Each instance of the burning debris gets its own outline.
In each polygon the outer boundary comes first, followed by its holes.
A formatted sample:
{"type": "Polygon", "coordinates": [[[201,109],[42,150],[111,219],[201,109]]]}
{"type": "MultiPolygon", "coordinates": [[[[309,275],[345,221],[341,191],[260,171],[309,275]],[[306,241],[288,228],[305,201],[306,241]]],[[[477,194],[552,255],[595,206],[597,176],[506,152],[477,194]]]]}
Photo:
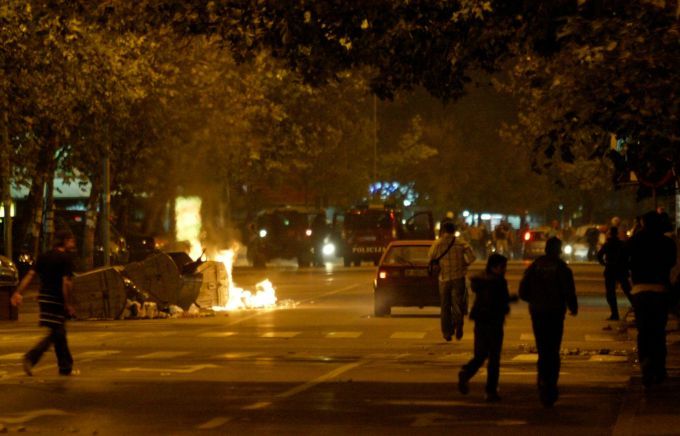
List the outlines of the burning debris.
{"type": "Polygon", "coordinates": [[[237,250],[231,249],[222,251],[217,255],[216,259],[224,264],[227,272],[227,276],[228,280],[226,304],[222,306],[213,306],[212,309],[216,311],[228,311],[232,310],[262,308],[272,307],[276,305],[277,299],[275,289],[270,281],[266,279],[256,284],[255,293],[241,288],[235,285],[232,277],[234,259],[236,255],[237,250]]]}

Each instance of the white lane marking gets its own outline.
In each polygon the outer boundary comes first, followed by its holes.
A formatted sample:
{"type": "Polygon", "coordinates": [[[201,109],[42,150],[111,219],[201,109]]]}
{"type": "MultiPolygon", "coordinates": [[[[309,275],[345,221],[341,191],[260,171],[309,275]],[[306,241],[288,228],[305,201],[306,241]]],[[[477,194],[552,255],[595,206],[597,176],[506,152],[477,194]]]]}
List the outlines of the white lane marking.
{"type": "Polygon", "coordinates": [[[518,354],[512,358],[513,361],[526,362],[537,362],[538,360],[538,355],[536,354],[518,354]]]}
{"type": "Polygon", "coordinates": [[[288,332],[282,331],[284,332],[269,332],[265,333],[260,336],[262,338],[292,338],[300,334],[302,332],[288,332]]]}
{"type": "Polygon", "coordinates": [[[265,408],[271,405],[273,403],[269,402],[257,402],[247,406],[245,406],[240,410],[256,410],[265,408]]]}
{"type": "Polygon", "coordinates": [[[610,355],[594,355],[590,356],[589,361],[598,362],[603,362],[607,363],[616,362],[628,362],[628,358],[626,356],[610,355]]]}
{"type": "Polygon", "coordinates": [[[78,354],[79,359],[80,358],[96,358],[105,357],[117,354],[118,354],[122,351],[116,350],[104,350],[102,351],[89,351],[78,354]]]}
{"type": "Polygon", "coordinates": [[[230,353],[226,353],[215,356],[214,358],[219,359],[240,359],[257,356],[257,355],[261,353],[253,352],[234,352],[230,353]]]}
{"type": "Polygon", "coordinates": [[[237,335],[237,332],[230,331],[226,331],[224,332],[206,332],[199,335],[199,337],[217,338],[226,337],[237,335]]]}
{"type": "Polygon", "coordinates": [[[189,352],[162,351],[150,353],[144,355],[136,356],[137,359],[169,359],[189,354],[189,352]]]}
{"type": "Polygon", "coordinates": [[[535,337],[533,333],[522,333],[520,336],[520,340],[525,341],[534,341],[535,339],[535,337]]]}
{"type": "Polygon", "coordinates": [[[395,332],[389,337],[392,339],[422,339],[426,336],[426,332],[395,332]]]}
{"type": "Polygon", "coordinates": [[[468,401],[459,401],[429,400],[389,400],[385,401],[378,402],[378,404],[394,405],[399,406],[418,406],[441,407],[479,407],[479,404],[468,401]]]}
{"type": "Polygon", "coordinates": [[[232,419],[229,417],[217,417],[195,427],[196,429],[203,430],[207,430],[214,429],[220,427],[230,421],[232,419]]]}
{"type": "Polygon", "coordinates": [[[585,335],[585,340],[589,342],[612,342],[616,340],[613,337],[605,335],[585,335]]]}
{"type": "Polygon", "coordinates": [[[19,416],[0,416],[0,423],[11,424],[22,424],[43,416],[59,416],[68,415],[68,413],[64,411],[57,409],[40,409],[27,412],[23,415],[17,414],[19,416]]]}
{"type": "Polygon", "coordinates": [[[0,355],[0,360],[17,360],[17,361],[22,359],[24,355],[24,353],[9,353],[11,354],[0,355]]]}
{"type": "Polygon", "coordinates": [[[455,361],[468,360],[473,357],[473,353],[469,352],[462,352],[460,353],[453,353],[442,356],[440,356],[437,360],[443,361],[447,361],[450,360],[455,361]]]}
{"type": "Polygon", "coordinates": [[[219,365],[207,364],[202,364],[200,365],[187,366],[183,368],[143,368],[139,367],[123,368],[118,369],[119,371],[124,372],[154,372],[169,373],[184,374],[188,374],[196,372],[200,370],[212,368],[219,368],[219,365]]]}
{"type": "Polygon", "coordinates": [[[356,331],[340,331],[338,332],[330,332],[326,334],[326,338],[356,338],[360,337],[363,333],[364,332],[356,331]]]}

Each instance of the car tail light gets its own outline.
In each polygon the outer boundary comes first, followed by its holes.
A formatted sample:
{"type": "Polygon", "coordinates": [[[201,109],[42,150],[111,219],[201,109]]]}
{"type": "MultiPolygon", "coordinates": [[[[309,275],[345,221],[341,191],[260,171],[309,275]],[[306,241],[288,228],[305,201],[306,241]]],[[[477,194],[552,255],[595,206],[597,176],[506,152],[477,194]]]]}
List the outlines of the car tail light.
{"type": "Polygon", "coordinates": [[[387,272],[383,270],[379,271],[378,275],[380,279],[386,279],[387,277],[387,272]]]}
{"type": "Polygon", "coordinates": [[[530,232],[526,232],[524,235],[524,240],[526,241],[530,241],[531,239],[531,234],[530,232]]]}

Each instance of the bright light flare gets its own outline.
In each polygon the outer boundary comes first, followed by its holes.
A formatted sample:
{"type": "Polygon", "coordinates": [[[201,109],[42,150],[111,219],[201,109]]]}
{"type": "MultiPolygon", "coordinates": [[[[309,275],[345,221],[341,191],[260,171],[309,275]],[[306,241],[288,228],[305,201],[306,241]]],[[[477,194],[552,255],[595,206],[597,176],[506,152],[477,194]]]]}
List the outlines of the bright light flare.
{"type": "Polygon", "coordinates": [[[267,279],[256,284],[254,293],[236,286],[233,281],[232,273],[234,260],[236,256],[236,251],[232,249],[220,251],[215,257],[215,260],[222,262],[227,270],[227,275],[228,285],[226,289],[227,295],[223,296],[219,301],[226,301],[226,305],[222,306],[213,306],[212,309],[216,311],[228,311],[246,309],[265,308],[275,306],[277,302],[276,292],[272,283],[267,279]]]}
{"type": "Polygon", "coordinates": [[[322,251],[323,255],[327,256],[331,256],[335,254],[336,250],[336,246],[332,243],[327,243],[323,245],[322,251]]]}
{"type": "Polygon", "coordinates": [[[564,253],[568,255],[571,255],[573,253],[573,249],[572,245],[566,245],[564,248],[564,253]]]}

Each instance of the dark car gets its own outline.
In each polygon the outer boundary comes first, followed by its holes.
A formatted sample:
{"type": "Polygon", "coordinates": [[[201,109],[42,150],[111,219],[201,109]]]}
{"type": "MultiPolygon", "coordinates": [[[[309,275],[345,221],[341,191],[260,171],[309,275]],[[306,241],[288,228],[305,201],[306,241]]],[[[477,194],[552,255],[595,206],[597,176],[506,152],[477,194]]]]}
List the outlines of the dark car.
{"type": "Polygon", "coordinates": [[[0,255],[0,287],[13,287],[17,285],[19,280],[19,275],[18,270],[15,264],[8,258],[4,256],[0,255]]]}
{"type": "Polygon", "coordinates": [[[437,277],[433,277],[428,274],[428,252],[434,241],[430,240],[412,240],[408,241],[393,241],[388,245],[379,262],[374,285],[374,311],[376,316],[390,315],[392,306],[413,306],[421,308],[427,306],[440,306],[437,277]]]}
{"type": "Polygon", "coordinates": [[[262,211],[256,217],[252,225],[247,254],[248,259],[253,266],[264,267],[266,263],[274,259],[296,259],[299,267],[309,267],[313,259],[313,241],[311,224],[315,216],[319,213],[318,209],[299,207],[282,207],[262,211]]]}

